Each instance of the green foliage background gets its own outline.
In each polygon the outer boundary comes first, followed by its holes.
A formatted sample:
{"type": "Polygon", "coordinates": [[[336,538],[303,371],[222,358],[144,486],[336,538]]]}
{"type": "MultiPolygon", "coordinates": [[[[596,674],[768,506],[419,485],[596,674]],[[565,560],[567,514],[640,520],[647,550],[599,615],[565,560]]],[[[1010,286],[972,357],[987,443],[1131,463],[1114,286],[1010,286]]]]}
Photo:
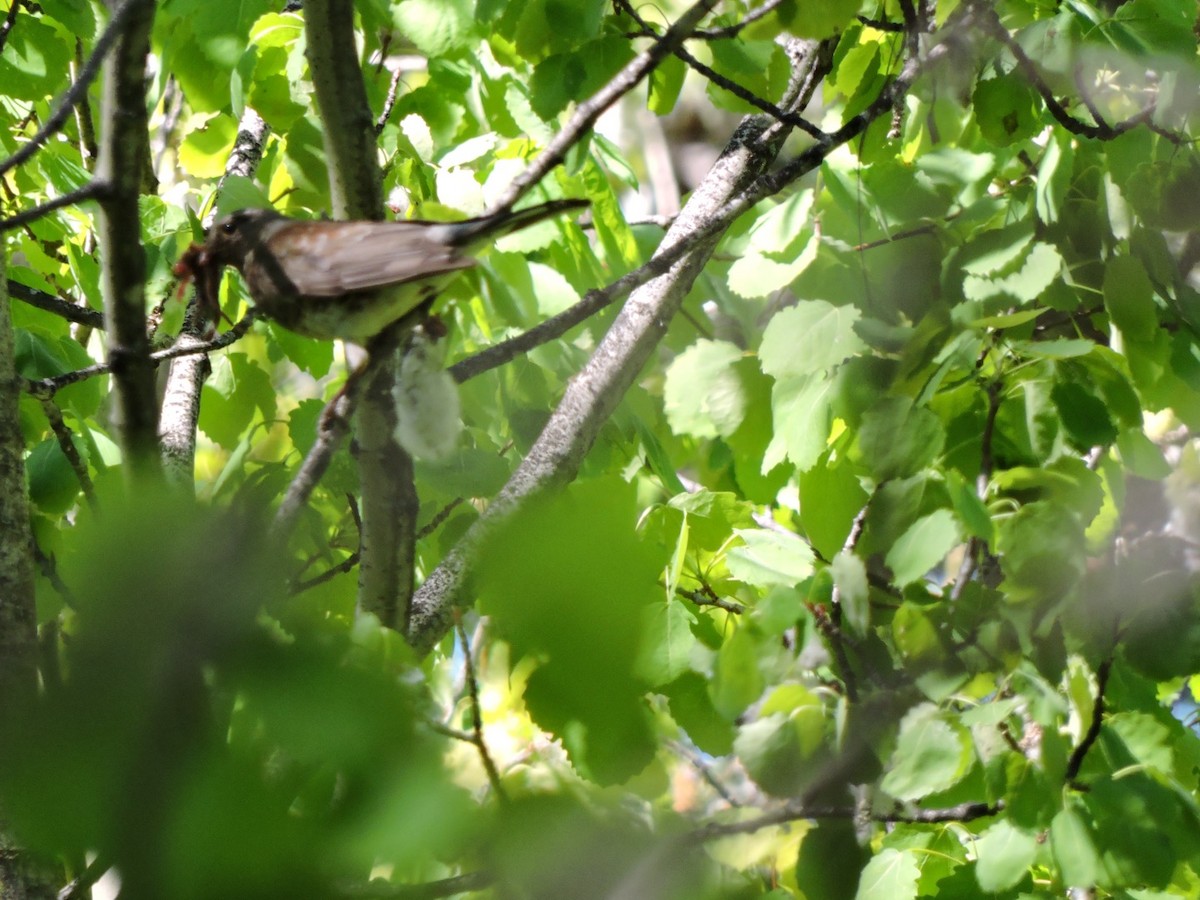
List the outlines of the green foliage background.
{"type": "MultiPolygon", "coordinates": [[[[340,350],[262,324],[218,355],[203,393],[194,502],[148,491],[127,498],[104,375],[61,389],[54,399],[92,486],[88,497],[39,399],[21,397],[44,650],[41,699],[4,735],[0,797],[19,841],[79,874],[91,853],[120,870],[127,897],[407,896],[400,888],[465,876],[441,888],[515,897],[1054,897],[1073,887],[1112,897],[1192,896],[1200,889],[1200,748],[1184,710],[1200,665],[1200,617],[1186,539],[1198,464],[1189,433],[1200,424],[1200,297],[1190,280],[1200,216],[1200,162],[1194,149],[1197,55],[1195,0],[1054,3],[1002,0],[955,41],[949,62],[926,71],[895,110],[828,155],[814,176],[745,214],[723,239],[647,369],[602,432],[574,484],[523,509],[482,547],[463,626],[419,659],[399,635],[354,614],[356,583],[351,557],[357,549],[354,459],[343,449],[311,500],[283,561],[264,542],[266,516],[314,442],[320,411],[345,378],[340,350]],[[1173,534],[1134,501],[1165,483],[1179,524],[1173,534]],[[471,741],[478,707],[487,761],[471,741]]],[[[554,134],[572,106],[606,83],[640,48],[631,18],[604,0],[364,0],[356,8],[370,106],[384,110],[392,77],[380,54],[418,56],[378,137],[386,190],[399,215],[478,214],[554,134]]],[[[163,303],[162,344],[182,317],[171,269],[208,210],[264,204],[312,218],[330,209],[322,135],[308,76],[302,15],[264,1],[167,0],[156,11],[148,100],[158,189],[141,200],[150,300],[163,303]],[[219,181],[247,105],[271,127],[257,175],[219,181]]],[[[452,362],[523,331],[644,262],[662,229],[627,221],[620,203],[647,177],[641,144],[590,135],[540,190],[592,201],[593,230],[555,222],[499,246],[440,299],[452,362]]],[[[465,435],[449,460],[417,463],[420,574],[431,572],[505,482],[613,318],[605,311],[565,337],[461,385],[465,435]]],[[[731,37],[688,43],[705,64],[763,98],[777,98],[789,75],[780,35],[832,40],[833,62],[809,117],[830,132],[869,106],[905,63],[905,3],[785,2],[731,37]]],[[[0,59],[0,152],[13,154],[51,110],[106,18],[86,0],[45,0],[18,8],[0,59]]],[[[5,235],[12,282],[102,310],[91,208],[66,207],[5,235]]],[[[19,301],[12,308],[20,373],[36,380],[103,360],[101,336],[19,301]]],[[[78,119],[3,182],[6,214],[84,186],[95,163],[78,119]]],[[[745,101],[670,58],[628,103],[664,117],[678,105],[754,113],[745,101]]],[[[948,35],[965,6],[946,0],[927,9],[934,34],[948,35]]],[[[706,26],[734,25],[761,3],[726,2],[706,26]]],[[[236,321],[247,300],[232,273],[224,281],[225,311],[236,321]]]]}

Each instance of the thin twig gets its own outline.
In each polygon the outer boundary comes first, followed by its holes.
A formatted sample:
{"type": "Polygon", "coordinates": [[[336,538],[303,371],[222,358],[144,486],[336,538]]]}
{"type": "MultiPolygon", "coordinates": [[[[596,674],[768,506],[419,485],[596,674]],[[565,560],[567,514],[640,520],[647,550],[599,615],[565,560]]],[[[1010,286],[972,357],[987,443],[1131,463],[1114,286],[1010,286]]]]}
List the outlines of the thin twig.
{"type": "MultiPolygon", "coordinates": [[[[149,354],[154,363],[179,357],[211,352],[229,346],[242,338],[259,315],[253,307],[232,327],[211,340],[199,343],[188,342],[149,354]]],[[[99,363],[92,366],[55,376],[34,380],[24,380],[23,390],[38,398],[51,397],[64,387],[110,372],[112,367],[111,363],[99,363]]]]}
{"type": "Polygon", "coordinates": [[[114,12],[108,25],[96,42],[91,55],[81,69],[77,78],[59,101],[54,111],[45,121],[37,133],[13,155],[0,162],[0,176],[29,159],[37,150],[44,143],[63,126],[75,105],[83,99],[96,76],[104,58],[124,29],[125,21],[134,9],[145,0],[126,0],[114,12]]]}
{"type": "Polygon", "coordinates": [[[856,19],[862,24],[880,31],[892,33],[900,33],[904,32],[905,28],[904,24],[891,22],[886,20],[861,15],[857,15],[856,19]]]}
{"type": "Polygon", "coordinates": [[[530,166],[514,179],[489,211],[498,212],[510,209],[523,195],[565,159],[567,153],[595,123],[604,112],[631,90],[681,44],[719,0],[697,0],[653,45],[629,63],[592,96],[579,104],[570,119],[559,133],[546,145],[541,154],[530,166]]]}
{"type": "Polygon", "coordinates": [[[59,209],[87,201],[103,199],[109,192],[110,186],[108,182],[100,179],[94,179],[83,187],[20,212],[10,217],[0,220],[0,233],[23,226],[59,209]]]}
{"type": "Polygon", "coordinates": [[[1114,658],[1110,656],[1101,663],[1097,671],[1097,695],[1089,728],[1080,742],[1074,749],[1068,761],[1064,776],[1064,782],[1069,785],[1074,785],[1086,756],[1099,737],[1105,708],[1105,693],[1114,658]]]}
{"type": "Polygon", "coordinates": [[[19,10],[23,4],[23,0],[13,0],[7,13],[3,24],[0,24],[0,52],[3,51],[19,10]]]}
{"type": "Polygon", "coordinates": [[[786,0],[769,0],[761,6],[748,12],[741,20],[728,26],[717,28],[696,30],[690,37],[694,39],[714,40],[734,38],[747,26],[775,11],[786,0]]]}
{"type": "Polygon", "coordinates": [[[709,585],[705,584],[700,589],[691,591],[676,587],[676,594],[690,601],[697,606],[712,606],[734,614],[741,614],[745,612],[745,605],[719,597],[709,585]]]}
{"type": "MultiPolygon", "coordinates": [[[[92,111],[86,90],[76,105],[74,112],[81,146],[81,154],[85,160],[97,160],[99,152],[92,111]]],[[[75,44],[75,58],[72,63],[71,70],[73,81],[79,81],[79,68],[83,63],[83,44],[81,39],[77,37],[75,44]]]]}
{"type": "Polygon", "coordinates": [[[390,83],[384,105],[375,123],[376,134],[380,134],[383,130],[394,109],[403,72],[403,67],[397,66],[390,83]]]}
{"type": "Polygon", "coordinates": [[[492,789],[500,803],[507,803],[509,798],[500,779],[499,773],[484,740],[482,716],[476,673],[472,656],[472,648],[461,619],[461,614],[456,617],[455,625],[462,647],[466,681],[471,706],[474,743],[478,751],[492,789]]]}
{"type": "Polygon", "coordinates": [[[706,783],[732,808],[739,808],[743,805],[733,794],[713,773],[710,766],[700,753],[680,741],[669,741],[667,746],[673,751],[686,759],[689,764],[698,772],[706,783]]]}
{"type": "Polygon", "coordinates": [[[37,564],[42,575],[62,599],[65,606],[70,609],[78,609],[74,594],[58,572],[56,560],[52,557],[47,555],[35,541],[33,547],[34,559],[37,564]]]}
{"type": "MultiPolygon", "coordinates": [[[[755,833],[761,829],[799,820],[816,819],[854,819],[859,812],[854,806],[808,806],[802,803],[788,803],[779,809],[750,820],[728,823],[711,823],[693,831],[687,836],[690,843],[701,843],[727,836],[755,833]]],[[[993,804],[983,803],[964,803],[954,807],[935,809],[916,809],[906,812],[872,814],[870,819],[877,822],[929,824],[969,821],[996,815],[1003,809],[1003,800],[993,804]]]]}
{"type": "Polygon", "coordinates": [[[351,493],[346,495],[352,518],[355,524],[358,536],[358,546],[353,553],[340,563],[311,578],[294,583],[289,593],[294,596],[326,582],[339,575],[349,573],[359,562],[361,555],[363,524],[357,502],[351,493]]]}
{"type": "Polygon", "coordinates": [[[434,516],[432,520],[418,531],[416,537],[419,540],[423,539],[431,534],[442,524],[456,508],[464,502],[464,498],[460,496],[455,498],[448,503],[434,516]]]}
{"type": "MultiPolygon", "coordinates": [[[[1042,98],[1052,117],[1069,132],[1085,137],[1101,140],[1111,140],[1139,125],[1145,125],[1157,134],[1177,145],[1187,142],[1188,136],[1169,131],[1151,122],[1155,107],[1153,103],[1134,115],[1112,126],[1100,116],[1093,125],[1070,114],[1055,96],[1053,91],[1042,76],[1036,64],[1002,23],[997,13],[990,4],[974,3],[972,9],[983,16],[982,23],[986,31],[1003,44],[1016,61],[1017,67],[1042,98]]],[[[1089,111],[1095,110],[1087,97],[1080,97],[1089,111]]]]}
{"type": "Polygon", "coordinates": [[[60,298],[9,279],[6,287],[10,296],[30,305],[59,316],[69,321],[95,328],[102,328],[104,324],[103,313],[81,304],[69,302],[60,298]]]}
{"type": "Polygon", "coordinates": [[[111,867],[111,862],[103,857],[97,857],[83,872],[64,887],[57,895],[57,900],[82,900],[91,896],[90,890],[111,867]]]}
{"type": "Polygon", "coordinates": [[[343,390],[334,397],[320,417],[317,440],[306,456],[276,512],[271,531],[281,538],[290,532],[316,486],[327,469],[334,451],[350,431],[350,421],[357,399],[357,390],[343,390]]]}
{"type": "MultiPolygon", "coordinates": [[[[721,74],[699,60],[681,44],[672,50],[675,56],[717,86],[776,119],[801,130],[823,143],[828,141],[828,134],[801,116],[787,111],[755,94],[751,91],[721,74]]],[[[637,23],[645,36],[657,37],[657,33],[633,8],[629,0],[615,0],[616,5],[637,23]]]]}
{"type": "Polygon", "coordinates": [[[537,347],[557,339],[582,322],[643,284],[666,273],[689,251],[690,245],[680,242],[602,289],[590,291],[576,304],[520,334],[485,349],[449,367],[448,371],[457,383],[461,383],[500,366],[537,347]]]}
{"type": "Polygon", "coordinates": [[[74,443],[71,429],[66,425],[60,407],[50,398],[42,397],[41,405],[62,452],[79,482],[83,494],[93,512],[99,508],[93,484],[86,464],[80,455],[74,443]]]}

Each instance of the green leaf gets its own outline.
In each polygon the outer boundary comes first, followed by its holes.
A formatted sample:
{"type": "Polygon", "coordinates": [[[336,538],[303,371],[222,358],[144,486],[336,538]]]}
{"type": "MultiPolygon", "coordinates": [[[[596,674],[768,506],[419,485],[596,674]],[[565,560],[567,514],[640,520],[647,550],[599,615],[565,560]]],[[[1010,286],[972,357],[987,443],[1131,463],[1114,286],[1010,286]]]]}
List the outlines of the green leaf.
{"type": "Polygon", "coordinates": [[[959,543],[958,527],[950,510],[941,509],[919,519],[902,534],[887,554],[886,561],[898,584],[905,585],[923,578],[929,571],[942,562],[948,552],[959,543]]]}
{"type": "Polygon", "coordinates": [[[864,461],[877,482],[908,477],[915,474],[932,463],[941,452],[946,437],[938,416],[927,408],[914,406],[909,397],[884,397],[865,413],[859,435],[859,443],[864,461]]]}
{"type": "Polygon", "coordinates": [[[1025,506],[1002,523],[999,529],[997,546],[1002,556],[1001,563],[1006,576],[1006,587],[1009,598],[1016,601],[1037,597],[1060,598],[1071,588],[1082,573],[1085,545],[1083,531],[1076,517],[1057,503],[1035,502],[1025,506]]]}
{"type": "Polygon", "coordinates": [[[899,734],[889,767],[880,787],[899,800],[919,800],[928,794],[947,789],[957,783],[968,771],[974,758],[973,746],[968,731],[945,716],[930,702],[913,707],[901,721],[899,734]]]}
{"type": "Polygon", "coordinates": [[[1158,328],[1158,321],[1153,287],[1141,262],[1133,256],[1117,256],[1106,263],[1103,286],[1104,304],[1114,323],[1126,337],[1136,340],[1145,340],[1153,337],[1158,328]]]}
{"type": "Polygon", "coordinates": [[[698,491],[679,495],[670,500],[669,507],[683,511],[687,515],[691,542],[696,545],[714,551],[725,544],[735,529],[750,526],[753,521],[753,507],[730,492],[698,491]]]}
{"type": "Polygon", "coordinates": [[[776,383],[772,392],[772,414],[775,425],[775,434],[764,455],[762,470],[768,471],[787,457],[803,472],[811,468],[825,449],[832,422],[831,395],[834,386],[830,379],[813,375],[799,378],[788,378],[776,383]]]}
{"type": "Polygon", "coordinates": [[[1052,399],[1059,412],[1064,430],[1075,449],[1085,453],[1095,446],[1107,446],[1117,439],[1117,430],[1110,418],[1105,403],[1080,384],[1073,382],[1057,383],[1051,391],[1052,399]]]}
{"type": "Polygon", "coordinates": [[[889,848],[882,851],[873,857],[862,870],[855,900],[915,900],[920,870],[912,854],[889,848]]]}
{"type": "Polygon", "coordinates": [[[995,543],[995,529],[993,521],[986,507],[976,492],[973,486],[969,485],[957,470],[949,470],[946,474],[946,484],[956,516],[970,534],[991,544],[995,543]]]}
{"type": "Polygon", "coordinates": [[[1041,221],[1048,224],[1057,223],[1062,216],[1068,193],[1072,184],[1073,161],[1074,153],[1070,141],[1064,142],[1057,134],[1053,134],[1049,139],[1038,165],[1036,184],[1036,210],[1041,221]]]}
{"type": "Polygon", "coordinates": [[[65,26],[68,32],[86,41],[94,36],[96,20],[94,11],[86,0],[48,0],[39,3],[44,14],[65,26]]]}
{"type": "Polygon", "coordinates": [[[214,376],[202,389],[200,427],[210,438],[228,449],[234,448],[253,419],[255,410],[260,411],[263,419],[269,422],[274,419],[276,399],[275,391],[268,374],[244,353],[229,353],[213,363],[214,376]]]}
{"type": "MultiPolygon", "coordinates": [[[[29,487],[29,499],[38,510],[46,515],[59,516],[66,512],[74,503],[80,492],[80,482],[56,439],[49,438],[36,445],[29,453],[24,463],[29,487]]],[[[79,442],[72,440],[77,450],[86,461],[86,448],[79,442]]]]}
{"type": "Polygon", "coordinates": [[[1028,868],[1033,864],[1038,850],[1037,836],[1006,821],[1000,821],[986,829],[975,841],[977,862],[975,870],[980,887],[985,891],[994,893],[1007,890],[1015,886],[1026,876],[1028,868]]]}
{"type": "Polygon", "coordinates": [[[838,588],[845,622],[853,633],[860,635],[866,634],[870,619],[869,591],[866,568],[862,560],[852,553],[841,551],[831,561],[831,570],[835,584],[838,588]]]}
{"type": "Polygon", "coordinates": [[[816,260],[820,245],[819,235],[809,233],[805,244],[786,260],[778,261],[771,257],[749,252],[739,257],[729,269],[728,281],[729,289],[745,299],[756,299],[768,297],[791,284],[816,260]]]}
{"type": "Polygon", "coordinates": [[[465,47],[473,40],[475,0],[404,0],[393,7],[393,17],[397,28],[415,44],[419,50],[430,56],[440,56],[465,47]]]}
{"type": "Polygon", "coordinates": [[[821,40],[832,37],[842,32],[854,19],[860,5],[859,0],[824,0],[818,3],[795,2],[779,8],[778,14],[784,27],[798,37],[821,40]]]}
{"type": "Polygon", "coordinates": [[[528,504],[493,534],[482,556],[477,584],[480,606],[512,643],[514,652],[541,660],[526,686],[525,701],[535,721],[562,738],[574,764],[590,778],[606,783],[624,780],[644,767],[655,752],[641,699],[644,687],[636,675],[640,622],[661,594],[656,582],[668,560],[638,540],[631,526],[637,517],[630,486],[611,478],[577,483],[563,493],[528,504]],[[561,617],[562,597],[570,594],[573,616],[561,617]],[[585,543],[576,539],[582,527],[593,537],[585,543]],[[528,547],[538,547],[537,555],[526,552],[528,547]]]}
{"type": "Polygon", "coordinates": [[[191,176],[203,178],[217,177],[224,173],[229,153],[237,133],[237,122],[230,115],[220,114],[206,119],[198,126],[189,130],[179,150],[179,164],[191,176]]]}
{"type": "Polygon", "coordinates": [[[819,704],[805,704],[790,713],[774,712],[741,727],[734,743],[734,750],[750,775],[762,789],[776,796],[790,796],[800,792],[819,770],[819,762],[824,758],[826,714],[819,704]]]}
{"type": "Polygon", "coordinates": [[[591,41],[576,49],[549,57],[536,65],[530,84],[532,109],[543,119],[552,120],[571,102],[580,100],[594,93],[633,57],[630,42],[622,37],[608,36],[591,41]]]}
{"type": "Polygon", "coordinates": [[[695,672],[687,672],[675,681],[661,689],[668,699],[671,716],[701,750],[714,756],[724,756],[733,750],[734,728],[723,715],[719,714],[710,695],[708,679],[695,672]]]}
{"type": "Polygon", "coordinates": [[[892,638],[898,650],[902,652],[909,661],[921,663],[935,660],[941,655],[942,645],[937,633],[936,627],[923,607],[905,600],[897,609],[892,620],[892,638]]]}
{"type": "Polygon", "coordinates": [[[807,900],[843,900],[854,895],[858,885],[862,867],[869,855],[869,851],[858,843],[853,823],[845,820],[822,820],[812,824],[802,837],[795,871],[796,882],[807,900]]]}
{"type": "Polygon", "coordinates": [[[1122,461],[1129,470],[1140,477],[1150,479],[1163,479],[1171,473],[1171,467],[1164,457],[1162,449],[1138,429],[1128,429],[1119,434],[1116,442],[1122,461]]]}
{"type": "Polygon", "coordinates": [[[8,32],[3,54],[0,58],[0,81],[4,95],[21,100],[40,100],[57,92],[60,86],[64,86],[71,57],[65,42],[61,40],[55,30],[27,14],[20,17],[19,23],[8,32]]]}
{"type": "Polygon", "coordinates": [[[647,99],[647,106],[651,113],[662,116],[669,114],[674,107],[681,91],[688,68],[686,63],[674,56],[669,56],[651,71],[649,78],[649,87],[647,99]]]}
{"type": "Polygon", "coordinates": [[[1028,139],[1036,133],[1040,125],[1039,116],[1040,99],[1024,77],[1016,72],[977,83],[972,99],[972,106],[982,134],[988,141],[1002,147],[1028,139]]]}
{"type": "Polygon", "coordinates": [[[999,229],[984,231],[972,238],[964,247],[958,258],[964,272],[969,275],[984,277],[1001,275],[1012,269],[1025,255],[1033,240],[1034,231],[1032,221],[1023,220],[999,229]]]}
{"type": "Polygon", "coordinates": [[[712,702],[718,712],[728,721],[733,721],[761,696],[764,682],[759,667],[759,645],[748,628],[737,628],[721,647],[717,657],[714,677],[711,687],[712,702]]]}
{"type": "Polygon", "coordinates": [[[636,667],[637,674],[652,687],[657,687],[673,681],[689,670],[692,650],[696,643],[691,628],[695,618],[683,602],[668,596],[664,602],[652,605],[644,613],[642,629],[642,641],[636,667]]]}
{"type": "Polygon", "coordinates": [[[728,342],[700,340],[694,344],[676,358],[667,370],[664,391],[664,403],[667,420],[676,434],[689,434],[700,439],[731,435],[739,426],[745,414],[747,402],[742,381],[734,365],[744,355],[739,348],[728,342]]]}
{"type": "Polygon", "coordinates": [[[820,464],[799,475],[800,522],[805,534],[812,545],[824,558],[829,559],[841,550],[850,532],[854,520],[861,510],[868,497],[852,467],[846,463],[833,464],[826,456],[820,464]]]}
{"type": "Polygon", "coordinates": [[[799,538],[775,531],[763,530],[737,530],[743,544],[730,550],[727,557],[730,574],[739,581],[759,587],[794,586],[812,573],[813,554],[811,548],[799,538]]]}
{"type": "Polygon", "coordinates": [[[1093,840],[1091,832],[1078,809],[1068,805],[1055,816],[1050,827],[1050,844],[1053,857],[1063,883],[1074,887],[1087,888],[1095,885],[1104,869],[1093,840]]]}
{"type": "Polygon", "coordinates": [[[814,374],[823,371],[864,350],[865,345],[853,329],[860,313],[852,307],[836,307],[824,301],[814,300],[804,302],[776,314],[767,325],[759,352],[763,371],[777,379],[814,374]]]}
{"type": "Polygon", "coordinates": [[[1063,259],[1054,245],[1035,241],[1020,268],[1004,276],[986,278],[968,275],[963,281],[963,292],[967,299],[979,301],[1002,297],[1011,297],[1022,303],[1035,300],[1046,290],[1059,275],[1063,265],[1063,259]]]}

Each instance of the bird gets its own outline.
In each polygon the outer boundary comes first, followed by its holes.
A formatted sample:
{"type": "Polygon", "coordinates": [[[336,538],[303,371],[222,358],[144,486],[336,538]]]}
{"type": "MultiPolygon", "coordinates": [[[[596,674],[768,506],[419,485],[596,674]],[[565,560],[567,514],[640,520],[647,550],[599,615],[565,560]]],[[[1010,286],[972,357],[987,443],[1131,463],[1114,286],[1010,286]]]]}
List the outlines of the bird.
{"type": "Polygon", "coordinates": [[[230,265],[240,273],[257,308],[286,329],[317,339],[339,339],[365,347],[386,328],[434,298],[457,273],[476,264],[471,253],[512,232],[554,216],[587,207],[586,199],[560,199],[525,208],[454,222],[424,221],[317,221],[294,219],[267,208],[245,208],[227,214],[210,228],[203,243],[189,246],[174,267],[183,284],[195,281],[199,308],[215,324],[220,316],[219,287],[221,272],[230,265]]]}

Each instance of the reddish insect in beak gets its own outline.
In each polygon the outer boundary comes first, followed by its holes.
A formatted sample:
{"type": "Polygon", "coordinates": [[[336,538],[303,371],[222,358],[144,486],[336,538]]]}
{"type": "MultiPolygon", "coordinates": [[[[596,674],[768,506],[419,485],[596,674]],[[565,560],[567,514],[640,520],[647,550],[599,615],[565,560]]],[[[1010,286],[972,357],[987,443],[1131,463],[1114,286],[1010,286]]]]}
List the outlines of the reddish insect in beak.
{"type": "Polygon", "coordinates": [[[192,243],[183,253],[172,269],[174,275],[180,280],[177,294],[181,296],[189,283],[194,281],[197,291],[197,305],[204,316],[215,326],[221,317],[219,301],[219,283],[221,266],[214,264],[208,251],[203,244],[192,243]]]}

